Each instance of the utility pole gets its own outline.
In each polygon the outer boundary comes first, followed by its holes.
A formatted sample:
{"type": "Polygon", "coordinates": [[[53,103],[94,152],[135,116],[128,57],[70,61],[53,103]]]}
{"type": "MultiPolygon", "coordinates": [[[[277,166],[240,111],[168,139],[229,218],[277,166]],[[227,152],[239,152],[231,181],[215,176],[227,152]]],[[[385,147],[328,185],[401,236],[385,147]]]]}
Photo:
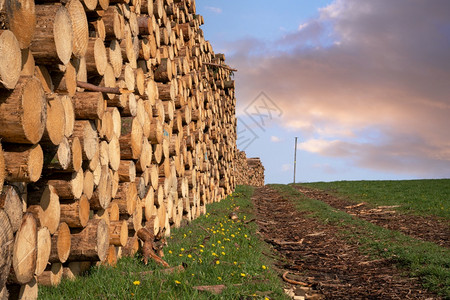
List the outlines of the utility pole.
{"type": "Polygon", "coordinates": [[[295,137],[295,145],[294,160],[294,177],[293,182],[295,185],[296,169],[296,164],[297,148],[297,141],[298,137],[295,137]]]}

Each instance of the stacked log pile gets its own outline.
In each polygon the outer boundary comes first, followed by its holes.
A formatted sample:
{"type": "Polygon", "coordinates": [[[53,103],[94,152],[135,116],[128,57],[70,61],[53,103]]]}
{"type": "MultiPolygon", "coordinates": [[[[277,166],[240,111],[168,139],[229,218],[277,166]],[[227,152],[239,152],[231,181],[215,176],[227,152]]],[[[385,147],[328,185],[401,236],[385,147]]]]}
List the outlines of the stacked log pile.
{"type": "Polygon", "coordinates": [[[264,171],[265,170],[260,158],[247,158],[245,151],[237,151],[236,155],[235,166],[235,171],[234,173],[236,185],[247,185],[259,187],[264,186],[265,182],[264,171]]]}
{"type": "Polygon", "coordinates": [[[36,298],[39,284],[56,286],[63,276],[70,278],[96,263],[113,264],[122,255],[133,255],[139,248],[138,230],[145,228],[155,240],[170,235],[170,230],[205,213],[207,203],[221,200],[235,189],[234,160],[236,149],[236,131],[234,82],[230,77],[234,71],[224,64],[224,54],[215,54],[199,27],[204,19],[196,13],[194,0],[83,0],[38,0],[0,0],[0,246],[0,299],[9,292],[15,298],[36,298]]]}

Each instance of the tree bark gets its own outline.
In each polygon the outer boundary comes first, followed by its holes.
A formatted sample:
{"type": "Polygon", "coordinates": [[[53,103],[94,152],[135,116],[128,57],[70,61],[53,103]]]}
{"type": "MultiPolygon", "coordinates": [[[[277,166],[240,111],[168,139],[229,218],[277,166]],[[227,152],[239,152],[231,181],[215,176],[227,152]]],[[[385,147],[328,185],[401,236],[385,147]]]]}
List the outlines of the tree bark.
{"type": "Polygon", "coordinates": [[[23,145],[7,145],[4,150],[4,155],[6,167],[6,179],[12,182],[36,182],[40,178],[43,167],[43,152],[41,146],[39,144],[31,146],[23,145]]]}
{"type": "Polygon", "coordinates": [[[91,219],[86,227],[81,232],[72,234],[72,249],[69,257],[69,261],[102,261],[106,259],[109,243],[109,228],[105,220],[99,219],[91,219]]]}

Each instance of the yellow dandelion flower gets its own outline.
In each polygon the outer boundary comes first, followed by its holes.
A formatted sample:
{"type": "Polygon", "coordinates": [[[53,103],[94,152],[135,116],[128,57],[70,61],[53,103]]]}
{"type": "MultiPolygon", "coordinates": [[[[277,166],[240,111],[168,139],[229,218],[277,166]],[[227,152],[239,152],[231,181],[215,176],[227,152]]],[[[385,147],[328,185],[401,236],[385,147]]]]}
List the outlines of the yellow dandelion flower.
{"type": "Polygon", "coordinates": [[[171,250],[167,251],[170,253],[168,254],[172,254],[172,251],[171,250]]]}
{"type": "Polygon", "coordinates": [[[246,239],[248,237],[246,233],[244,236],[246,239]]]}
{"type": "Polygon", "coordinates": [[[184,251],[186,249],[182,248],[181,247],[181,251],[184,251]]]}
{"type": "Polygon", "coordinates": [[[217,259],[216,264],[219,265],[220,263],[219,259],[218,261],[217,259]]]}
{"type": "Polygon", "coordinates": [[[230,234],[232,235],[230,236],[234,238],[236,236],[234,234],[230,234]]]}
{"type": "Polygon", "coordinates": [[[136,285],[140,285],[140,281],[134,281],[133,284],[136,285]]]}
{"type": "Polygon", "coordinates": [[[221,243],[220,239],[219,241],[217,241],[218,244],[222,244],[221,243]]]}
{"type": "Polygon", "coordinates": [[[218,280],[220,280],[221,282],[222,279],[219,275],[218,280]]]}
{"type": "Polygon", "coordinates": [[[184,256],[182,255],[184,254],[179,254],[180,257],[184,256]]]}
{"type": "Polygon", "coordinates": [[[204,248],[204,245],[198,245],[202,248],[204,248]]]}
{"type": "Polygon", "coordinates": [[[262,265],[262,269],[264,269],[264,270],[268,268],[264,265],[262,265]]]}
{"type": "Polygon", "coordinates": [[[222,255],[225,255],[225,252],[221,252],[222,255]]]}
{"type": "Polygon", "coordinates": [[[181,284],[181,282],[177,280],[175,280],[176,285],[177,284],[181,284]]]}
{"type": "Polygon", "coordinates": [[[234,265],[237,265],[237,263],[238,262],[234,261],[234,265]]]}
{"type": "Polygon", "coordinates": [[[203,249],[198,250],[201,252],[203,252],[203,249]]]}
{"type": "Polygon", "coordinates": [[[192,255],[190,254],[188,254],[188,258],[192,258],[192,255]]]}
{"type": "Polygon", "coordinates": [[[247,275],[244,273],[239,274],[243,277],[245,277],[247,275]]]}

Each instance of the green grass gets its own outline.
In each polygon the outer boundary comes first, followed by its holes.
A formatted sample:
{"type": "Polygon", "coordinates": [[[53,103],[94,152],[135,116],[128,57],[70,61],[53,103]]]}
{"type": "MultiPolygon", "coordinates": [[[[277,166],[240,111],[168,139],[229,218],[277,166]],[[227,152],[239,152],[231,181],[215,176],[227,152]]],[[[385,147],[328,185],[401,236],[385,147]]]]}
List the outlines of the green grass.
{"type": "Polygon", "coordinates": [[[253,219],[251,199],[253,188],[239,185],[234,194],[221,202],[209,205],[207,209],[208,213],[194,221],[188,227],[172,230],[172,237],[168,239],[168,245],[165,249],[165,259],[171,266],[184,265],[186,270],[180,273],[167,274],[157,271],[150,275],[144,276],[132,275],[133,272],[163,269],[152,262],[145,266],[138,257],[121,259],[116,267],[105,267],[93,268],[88,276],[79,277],[74,281],[64,281],[56,288],[40,287],[39,299],[229,299],[287,299],[283,292],[281,281],[273,268],[270,260],[262,253],[271,251],[256,235],[256,224],[231,221],[228,216],[234,209],[242,221],[253,219]],[[223,284],[228,287],[219,295],[197,291],[192,287],[203,285],[218,285],[223,284]]]}
{"type": "Polygon", "coordinates": [[[386,229],[333,208],[321,201],[308,198],[290,186],[282,185],[271,185],[274,189],[278,191],[285,197],[295,202],[297,208],[301,211],[310,212],[309,216],[323,223],[328,223],[335,226],[339,229],[339,233],[350,242],[354,242],[359,244],[362,252],[377,257],[392,258],[413,277],[420,277],[425,287],[450,299],[450,250],[432,243],[420,241],[396,231],[386,229]]]}
{"type": "Polygon", "coordinates": [[[441,179],[439,180],[417,180],[395,181],[348,181],[328,182],[306,183],[298,184],[308,187],[324,190],[339,196],[344,196],[353,202],[366,202],[375,205],[402,205],[397,209],[405,213],[427,216],[430,215],[441,217],[446,219],[450,219],[450,179],[441,179]]]}

